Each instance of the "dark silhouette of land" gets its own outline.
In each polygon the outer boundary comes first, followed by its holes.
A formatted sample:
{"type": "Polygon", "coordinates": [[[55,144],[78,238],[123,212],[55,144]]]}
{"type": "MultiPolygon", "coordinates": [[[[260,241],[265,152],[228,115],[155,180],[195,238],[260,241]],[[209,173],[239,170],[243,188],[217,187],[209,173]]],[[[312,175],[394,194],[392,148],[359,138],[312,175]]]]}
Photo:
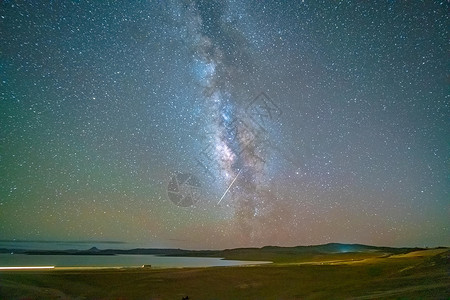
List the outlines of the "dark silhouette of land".
{"type": "Polygon", "coordinates": [[[272,260],[274,256],[279,259],[282,256],[288,256],[303,254],[323,254],[353,252],[365,252],[369,253],[374,252],[386,252],[392,254],[398,254],[421,250],[425,250],[425,248],[403,248],[381,247],[358,244],[351,244],[329,243],[329,244],[305,246],[288,247],[268,246],[260,248],[240,248],[220,250],[191,250],[167,248],[154,248],[118,249],[100,249],[93,247],[87,250],[79,250],[75,249],[65,250],[33,250],[11,249],[0,249],[0,253],[9,253],[13,252],[18,254],[41,255],[134,255],[142,255],[177,256],[196,257],[221,257],[233,259],[238,259],[235,257],[241,257],[250,260],[256,260],[255,256],[268,257],[272,260]]]}
{"type": "MultiPolygon", "coordinates": [[[[395,248],[340,244],[328,244],[315,246],[246,248],[215,251],[197,251],[174,249],[101,250],[94,248],[77,253],[72,249],[74,255],[153,254],[162,255],[222,257],[229,259],[272,261],[272,264],[231,267],[188,268],[157,269],[149,268],[120,268],[83,270],[58,268],[50,270],[16,271],[0,271],[0,299],[181,299],[189,294],[189,299],[397,299],[448,299],[450,295],[450,252],[449,248],[395,248]]],[[[32,254],[37,254],[33,251],[23,251],[32,254]]],[[[47,255],[56,253],[48,250],[47,255]]]]}

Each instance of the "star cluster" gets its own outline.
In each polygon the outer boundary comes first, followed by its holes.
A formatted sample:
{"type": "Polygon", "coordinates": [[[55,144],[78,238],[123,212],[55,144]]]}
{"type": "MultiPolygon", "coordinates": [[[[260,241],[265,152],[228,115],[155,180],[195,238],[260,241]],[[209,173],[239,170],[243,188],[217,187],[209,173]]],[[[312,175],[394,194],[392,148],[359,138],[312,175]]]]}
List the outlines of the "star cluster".
{"type": "Polygon", "coordinates": [[[348,1],[154,1],[133,3],[108,1],[0,2],[0,98],[0,238],[7,240],[116,240],[153,247],[215,248],[274,245],[284,246],[338,242],[396,246],[449,246],[450,112],[448,74],[449,3],[445,1],[378,1],[372,2],[348,1]],[[173,175],[200,183],[192,206],[177,206],[168,195],[185,192],[173,175]]]}

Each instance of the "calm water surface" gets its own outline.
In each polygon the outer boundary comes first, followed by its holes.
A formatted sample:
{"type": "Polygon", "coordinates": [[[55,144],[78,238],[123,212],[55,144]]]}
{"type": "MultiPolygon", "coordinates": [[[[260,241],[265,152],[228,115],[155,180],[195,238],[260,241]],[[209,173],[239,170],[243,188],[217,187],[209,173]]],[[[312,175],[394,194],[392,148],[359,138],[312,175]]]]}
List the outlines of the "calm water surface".
{"type": "Polygon", "coordinates": [[[152,267],[200,267],[223,266],[232,266],[265,263],[265,262],[246,261],[224,260],[217,258],[187,257],[163,257],[151,255],[125,255],[103,256],[73,255],[35,255],[13,254],[0,254],[0,267],[44,266],[67,267],[140,267],[145,264],[152,265],[152,267]]]}

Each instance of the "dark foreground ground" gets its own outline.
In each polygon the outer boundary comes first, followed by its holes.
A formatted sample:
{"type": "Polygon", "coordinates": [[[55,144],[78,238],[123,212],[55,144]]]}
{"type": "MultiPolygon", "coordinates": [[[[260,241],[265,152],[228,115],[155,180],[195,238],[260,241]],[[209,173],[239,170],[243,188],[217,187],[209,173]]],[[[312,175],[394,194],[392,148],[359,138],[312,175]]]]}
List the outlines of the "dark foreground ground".
{"type": "Polygon", "coordinates": [[[209,299],[450,299],[449,249],[435,249],[394,255],[377,253],[333,254],[305,258],[300,257],[281,260],[273,264],[267,265],[240,267],[190,268],[178,269],[126,269],[19,271],[0,271],[0,299],[181,299],[187,296],[192,300],[209,299]]]}

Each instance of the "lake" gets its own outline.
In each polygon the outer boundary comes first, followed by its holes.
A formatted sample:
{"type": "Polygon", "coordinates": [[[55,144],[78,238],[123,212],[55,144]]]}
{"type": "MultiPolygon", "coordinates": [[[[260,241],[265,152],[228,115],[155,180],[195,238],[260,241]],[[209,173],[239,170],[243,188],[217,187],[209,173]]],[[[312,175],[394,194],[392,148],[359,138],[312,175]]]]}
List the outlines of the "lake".
{"type": "Polygon", "coordinates": [[[112,256],[88,255],[36,255],[14,254],[0,254],[0,267],[44,266],[67,267],[140,267],[144,264],[159,268],[184,267],[202,267],[225,266],[233,266],[259,264],[268,262],[247,261],[225,260],[218,258],[190,257],[169,257],[150,255],[116,255],[112,256]]]}

